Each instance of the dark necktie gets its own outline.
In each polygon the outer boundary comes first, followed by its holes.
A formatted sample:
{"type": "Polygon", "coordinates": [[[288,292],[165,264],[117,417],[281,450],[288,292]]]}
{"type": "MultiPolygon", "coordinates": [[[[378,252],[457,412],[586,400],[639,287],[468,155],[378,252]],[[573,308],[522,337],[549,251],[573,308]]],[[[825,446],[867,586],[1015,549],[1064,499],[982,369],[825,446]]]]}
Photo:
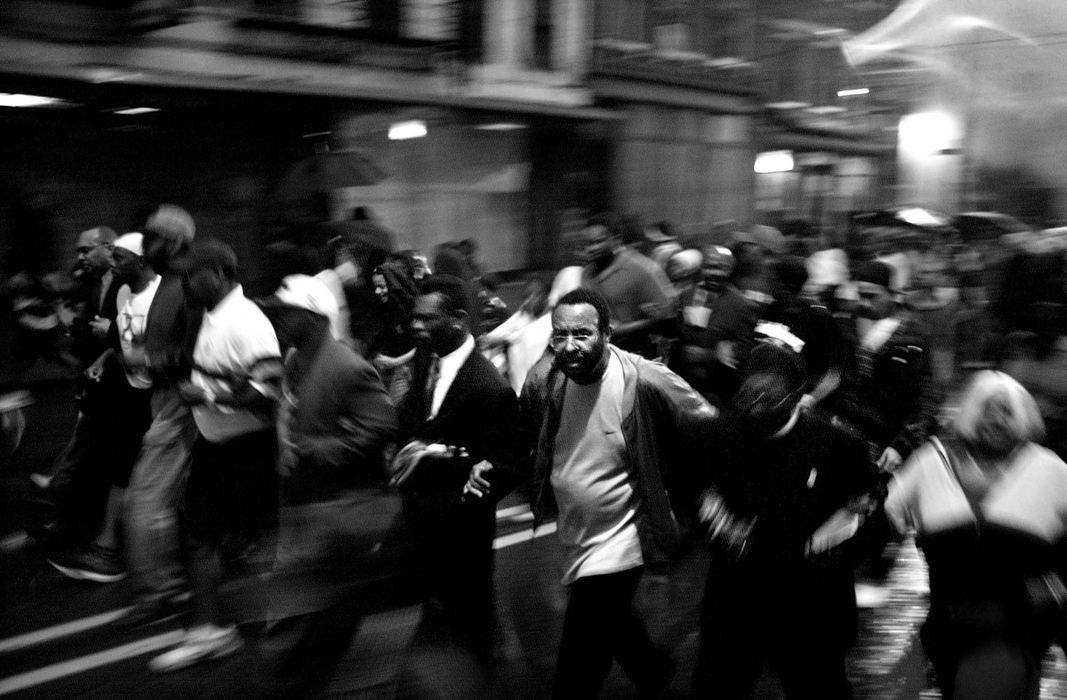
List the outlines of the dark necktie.
{"type": "Polygon", "coordinates": [[[428,370],[425,395],[426,401],[426,418],[429,419],[433,408],[433,401],[435,388],[440,376],[440,359],[435,353],[431,358],[428,370]]]}

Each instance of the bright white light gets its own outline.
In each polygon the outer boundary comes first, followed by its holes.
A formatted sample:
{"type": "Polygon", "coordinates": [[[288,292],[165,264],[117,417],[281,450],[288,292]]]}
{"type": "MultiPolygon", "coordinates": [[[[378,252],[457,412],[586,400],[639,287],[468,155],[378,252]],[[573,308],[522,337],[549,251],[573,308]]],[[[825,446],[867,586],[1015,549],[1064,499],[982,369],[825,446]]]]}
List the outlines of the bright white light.
{"type": "Polygon", "coordinates": [[[948,114],[941,112],[925,112],[905,115],[900,121],[898,129],[899,146],[901,151],[910,155],[917,156],[936,154],[947,148],[958,146],[960,131],[958,123],[948,114]]]}
{"type": "Polygon", "coordinates": [[[497,123],[488,123],[476,125],[475,128],[480,130],[493,131],[508,131],[521,130],[527,128],[525,124],[510,122],[499,122],[497,123]]]}
{"type": "Polygon", "coordinates": [[[842,97],[857,96],[866,95],[870,92],[869,88],[856,88],[852,89],[848,89],[840,90],[836,93],[838,97],[842,97]]]}
{"type": "Polygon", "coordinates": [[[780,101],[778,102],[774,102],[766,103],[765,106],[770,109],[788,110],[810,108],[811,104],[807,102],[795,101],[780,101]]]}
{"type": "Polygon", "coordinates": [[[116,110],[113,113],[120,115],[134,116],[161,111],[157,108],[145,107],[134,107],[132,108],[128,108],[116,110]]]}
{"type": "Polygon", "coordinates": [[[840,114],[848,111],[846,108],[838,105],[824,105],[820,106],[809,107],[804,110],[807,112],[813,114],[821,115],[840,114]]]}
{"type": "Polygon", "coordinates": [[[424,137],[428,134],[426,123],[420,120],[411,120],[413,121],[398,122],[391,125],[388,132],[388,138],[391,140],[403,140],[424,137]]]}
{"type": "Polygon", "coordinates": [[[0,107],[10,107],[14,108],[52,106],[64,103],[62,99],[36,95],[12,93],[0,93],[0,107]]]}
{"type": "Polygon", "coordinates": [[[945,226],[949,223],[942,218],[936,216],[927,210],[919,208],[908,208],[897,211],[897,217],[906,222],[918,226],[945,226]]]}
{"type": "Polygon", "coordinates": [[[794,162],[792,152],[787,150],[781,151],[771,151],[759,153],[756,158],[754,166],[754,172],[759,173],[787,172],[793,170],[794,162]]]}

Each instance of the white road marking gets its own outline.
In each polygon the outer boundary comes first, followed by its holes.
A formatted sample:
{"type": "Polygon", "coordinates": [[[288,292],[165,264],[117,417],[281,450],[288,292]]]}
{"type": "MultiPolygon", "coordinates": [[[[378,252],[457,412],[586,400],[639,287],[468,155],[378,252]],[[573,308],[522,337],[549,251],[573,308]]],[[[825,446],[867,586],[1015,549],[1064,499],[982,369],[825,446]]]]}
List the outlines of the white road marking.
{"type": "Polygon", "coordinates": [[[100,652],[55,664],[0,680],[0,695],[9,694],[103,666],[145,654],[174,645],[181,641],[184,635],[183,631],[175,630],[100,652]]]}
{"type": "Polygon", "coordinates": [[[0,640],[0,655],[50,641],[61,637],[76,634],[100,626],[105,625],[122,617],[132,610],[132,607],[127,607],[57,625],[6,639],[0,640]]]}
{"type": "MultiPolygon", "coordinates": [[[[0,680],[0,695],[8,694],[138,656],[176,644],[182,639],[183,631],[176,630],[110,649],[9,677],[0,680]]],[[[0,655],[74,634],[106,624],[127,614],[131,608],[121,608],[115,610],[6,639],[0,641],[0,655]]],[[[497,537],[492,547],[496,550],[531,541],[556,532],[557,526],[555,522],[549,522],[538,527],[536,531],[529,529],[497,537]]],[[[496,513],[498,518],[513,518],[525,520],[533,517],[526,505],[502,509],[496,513]]]]}
{"type": "Polygon", "coordinates": [[[544,524],[537,528],[536,533],[533,529],[525,530],[498,537],[494,541],[493,548],[497,550],[517,544],[533,540],[556,532],[557,526],[555,522],[552,522],[544,524]]]}
{"type": "Polygon", "coordinates": [[[530,507],[526,504],[523,504],[501,509],[496,511],[496,520],[506,519],[521,515],[530,512],[530,507]]]}

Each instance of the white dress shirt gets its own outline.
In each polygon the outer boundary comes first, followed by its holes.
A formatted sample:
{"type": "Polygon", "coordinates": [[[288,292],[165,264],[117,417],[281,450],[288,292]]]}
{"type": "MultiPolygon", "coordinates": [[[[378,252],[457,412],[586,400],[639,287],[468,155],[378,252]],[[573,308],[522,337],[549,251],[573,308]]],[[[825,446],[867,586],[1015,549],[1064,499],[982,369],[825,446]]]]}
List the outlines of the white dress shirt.
{"type": "Polygon", "coordinates": [[[459,370],[469,357],[475,346],[473,335],[468,334],[462,344],[456,350],[439,358],[439,372],[437,381],[434,387],[429,419],[435,418],[459,370]]]}

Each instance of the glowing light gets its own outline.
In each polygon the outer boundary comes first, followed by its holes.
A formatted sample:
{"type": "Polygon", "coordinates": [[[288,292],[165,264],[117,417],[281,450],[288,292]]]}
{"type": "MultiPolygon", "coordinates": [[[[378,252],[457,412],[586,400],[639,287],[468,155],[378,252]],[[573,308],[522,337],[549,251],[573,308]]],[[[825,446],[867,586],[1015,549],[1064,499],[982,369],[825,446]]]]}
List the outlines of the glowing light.
{"type": "Polygon", "coordinates": [[[757,173],[765,173],[784,172],[791,171],[794,166],[794,162],[792,152],[787,150],[781,151],[770,151],[759,153],[756,158],[753,170],[757,173]]]}
{"type": "Polygon", "coordinates": [[[961,136],[958,124],[950,115],[942,112],[924,112],[905,115],[900,121],[898,131],[899,148],[905,153],[912,155],[929,155],[939,153],[947,148],[957,147],[961,136]]]}
{"type": "Polygon", "coordinates": [[[61,106],[68,104],[66,101],[56,98],[37,95],[14,93],[0,93],[0,107],[22,108],[29,107],[61,106]]]}
{"type": "Polygon", "coordinates": [[[480,130],[491,131],[508,131],[521,130],[527,128],[525,124],[510,122],[498,122],[496,123],[488,123],[476,125],[475,128],[480,130]]]}
{"type": "Polygon", "coordinates": [[[908,208],[897,211],[897,217],[906,222],[916,226],[944,226],[948,225],[948,221],[941,217],[935,215],[926,209],[918,208],[908,208]]]}
{"type": "Polygon", "coordinates": [[[427,127],[425,122],[420,120],[413,120],[411,121],[397,122],[391,125],[388,132],[388,138],[391,140],[404,140],[425,137],[428,132],[427,127]]]}
{"type": "Polygon", "coordinates": [[[145,107],[134,107],[130,108],[127,108],[115,110],[114,113],[120,115],[133,116],[157,112],[161,110],[157,108],[145,107]]]}
{"type": "Polygon", "coordinates": [[[788,110],[797,109],[803,109],[811,106],[810,103],[798,101],[781,101],[777,102],[766,103],[766,107],[770,109],[788,110]]]}
{"type": "Polygon", "coordinates": [[[806,112],[813,114],[821,115],[840,114],[848,111],[846,108],[838,105],[824,105],[820,106],[816,106],[805,109],[806,112]]]}
{"type": "Polygon", "coordinates": [[[846,89],[837,91],[837,96],[841,97],[860,96],[869,94],[870,91],[869,88],[855,88],[851,89],[846,89]]]}

